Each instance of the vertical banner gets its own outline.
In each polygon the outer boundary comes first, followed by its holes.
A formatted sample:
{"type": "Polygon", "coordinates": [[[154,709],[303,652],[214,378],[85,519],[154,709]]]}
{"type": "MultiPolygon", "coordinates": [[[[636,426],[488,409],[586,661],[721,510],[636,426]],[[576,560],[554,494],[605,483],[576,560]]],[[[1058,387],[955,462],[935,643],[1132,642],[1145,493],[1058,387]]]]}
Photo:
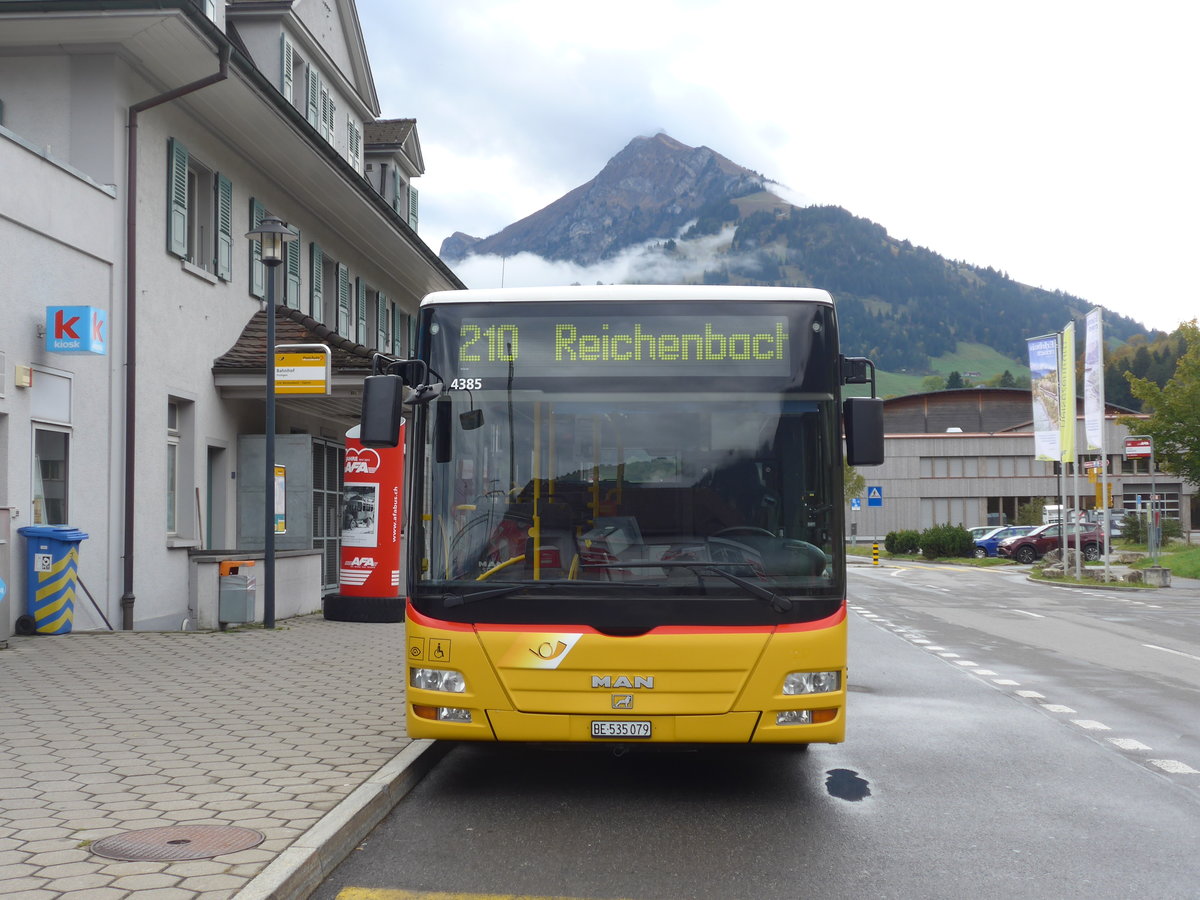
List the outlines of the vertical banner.
{"type": "Polygon", "coordinates": [[[1076,464],[1075,439],[1077,414],[1074,322],[1066,324],[1061,336],[1061,351],[1062,357],[1059,369],[1060,379],[1059,404],[1060,458],[1062,462],[1076,464]]]}
{"type": "Polygon", "coordinates": [[[1102,310],[1097,308],[1088,313],[1086,320],[1085,360],[1084,373],[1084,391],[1085,428],[1088,450],[1102,450],[1105,404],[1103,358],[1102,310]]]}
{"type": "Polygon", "coordinates": [[[1052,334],[1027,340],[1029,359],[1035,440],[1035,460],[1060,461],[1059,345],[1059,334],[1052,334]]]}
{"type": "Polygon", "coordinates": [[[368,448],[360,443],[358,425],[346,432],[340,568],[340,594],[347,596],[370,597],[398,597],[400,582],[400,539],[404,458],[404,430],[402,424],[400,444],[394,448],[368,448]]]}

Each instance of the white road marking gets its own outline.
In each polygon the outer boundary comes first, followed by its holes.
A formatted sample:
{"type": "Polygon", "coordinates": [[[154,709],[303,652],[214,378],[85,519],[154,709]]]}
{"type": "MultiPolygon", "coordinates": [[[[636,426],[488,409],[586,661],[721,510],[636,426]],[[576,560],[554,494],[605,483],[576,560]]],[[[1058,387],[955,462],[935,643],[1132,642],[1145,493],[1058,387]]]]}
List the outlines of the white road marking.
{"type": "Polygon", "coordinates": [[[911,638],[911,642],[918,645],[927,645],[932,642],[926,639],[925,639],[911,638]]]}
{"type": "Polygon", "coordinates": [[[973,668],[978,666],[979,664],[973,661],[963,660],[959,659],[955,660],[955,664],[965,667],[969,667],[973,668]]]}
{"type": "Polygon", "coordinates": [[[1103,731],[1112,730],[1109,726],[1095,720],[1075,719],[1077,720],[1071,720],[1073,724],[1088,730],[1096,730],[1103,731]]]}
{"type": "Polygon", "coordinates": [[[1199,771],[1182,762],[1174,760],[1164,760],[1150,759],[1148,762],[1169,773],[1174,774],[1200,774],[1199,771]]]}
{"type": "Polygon", "coordinates": [[[973,674],[981,676],[989,676],[998,674],[995,671],[987,669],[976,669],[973,674]]]}
{"type": "Polygon", "coordinates": [[[1001,686],[1019,686],[1020,683],[1014,680],[1008,679],[994,679],[993,682],[994,683],[1001,686]]]}
{"type": "Polygon", "coordinates": [[[949,659],[954,659],[959,658],[960,654],[952,652],[945,651],[943,652],[939,652],[938,655],[944,658],[949,659]]]}
{"type": "Polygon", "coordinates": [[[1161,651],[1181,656],[1198,661],[1200,661],[1200,656],[1197,656],[1180,651],[1151,644],[1143,644],[1144,647],[1161,651]]]}
{"type": "Polygon", "coordinates": [[[1032,617],[1037,618],[1045,618],[1044,615],[1019,609],[1012,609],[1011,611],[1022,614],[1032,617]]]}
{"type": "Polygon", "coordinates": [[[1016,691],[1017,695],[1029,699],[1045,699],[1044,695],[1038,692],[1029,690],[1024,690],[1020,691],[1016,691]]]}
{"type": "Polygon", "coordinates": [[[1048,711],[1058,713],[1072,714],[1078,712],[1074,709],[1061,704],[1040,704],[1048,711]]]}
{"type": "Polygon", "coordinates": [[[1125,750],[1150,751],[1152,748],[1134,739],[1122,738],[1108,738],[1107,740],[1121,749],[1125,750]]]}

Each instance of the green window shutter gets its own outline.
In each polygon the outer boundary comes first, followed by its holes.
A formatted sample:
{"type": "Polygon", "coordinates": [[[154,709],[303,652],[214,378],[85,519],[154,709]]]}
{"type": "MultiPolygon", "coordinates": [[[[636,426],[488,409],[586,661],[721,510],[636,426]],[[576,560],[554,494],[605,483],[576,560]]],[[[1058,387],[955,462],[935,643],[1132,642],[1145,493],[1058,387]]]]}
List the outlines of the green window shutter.
{"type": "Polygon", "coordinates": [[[308,122],[315,127],[320,125],[319,112],[320,84],[319,74],[311,64],[307,64],[305,69],[306,81],[305,91],[306,105],[306,117],[308,122]]]}
{"type": "Polygon", "coordinates": [[[338,309],[337,318],[337,330],[340,336],[348,337],[351,323],[351,313],[350,286],[348,270],[344,264],[338,263],[337,268],[338,309]]]}
{"type": "Polygon", "coordinates": [[[233,194],[231,180],[219,173],[216,177],[215,190],[215,232],[216,236],[215,259],[215,270],[218,278],[229,282],[232,277],[232,248],[233,244],[232,223],[232,214],[233,194]]]}
{"type": "Polygon", "coordinates": [[[403,323],[398,310],[397,305],[394,301],[390,303],[391,309],[390,320],[391,324],[390,349],[392,353],[398,355],[402,353],[401,343],[402,339],[402,327],[403,323]]]}
{"type": "Polygon", "coordinates": [[[299,229],[295,229],[297,233],[297,237],[285,245],[286,281],[284,301],[289,308],[300,309],[301,303],[301,242],[299,236],[299,229]]]}
{"type": "MultiPolygon", "coordinates": [[[[265,268],[261,260],[261,241],[252,241],[250,257],[249,289],[250,295],[260,299],[265,299],[265,268]]],[[[254,198],[250,198],[249,219],[251,232],[259,227],[265,214],[265,208],[254,198]]]]}
{"type": "Polygon", "coordinates": [[[280,83],[281,91],[288,102],[292,102],[294,89],[293,82],[293,70],[294,60],[293,47],[284,33],[281,37],[281,72],[280,83]]]}
{"type": "Polygon", "coordinates": [[[353,120],[347,119],[347,148],[349,161],[354,168],[361,173],[362,167],[362,136],[360,127],[353,120]]]}
{"type": "Polygon", "coordinates": [[[355,339],[357,343],[365,345],[367,340],[367,309],[366,286],[361,278],[355,278],[355,293],[357,325],[355,339]]]}
{"type": "Polygon", "coordinates": [[[336,119],[336,102],[326,86],[320,85],[320,131],[323,137],[330,143],[334,143],[336,119]]]}
{"type": "Polygon", "coordinates": [[[317,243],[313,242],[310,246],[310,315],[320,322],[324,322],[323,295],[323,252],[317,243]]]}
{"type": "Polygon", "coordinates": [[[381,293],[377,293],[376,306],[376,320],[377,328],[375,350],[382,352],[389,352],[389,326],[390,320],[388,302],[385,296],[381,293]]]}
{"type": "Polygon", "coordinates": [[[416,232],[418,225],[418,194],[417,189],[410,184],[408,188],[408,225],[416,232]]]}
{"type": "Polygon", "coordinates": [[[170,138],[168,146],[168,185],[167,248],[170,253],[184,259],[188,257],[188,175],[189,155],[186,147],[174,138],[170,138]]]}

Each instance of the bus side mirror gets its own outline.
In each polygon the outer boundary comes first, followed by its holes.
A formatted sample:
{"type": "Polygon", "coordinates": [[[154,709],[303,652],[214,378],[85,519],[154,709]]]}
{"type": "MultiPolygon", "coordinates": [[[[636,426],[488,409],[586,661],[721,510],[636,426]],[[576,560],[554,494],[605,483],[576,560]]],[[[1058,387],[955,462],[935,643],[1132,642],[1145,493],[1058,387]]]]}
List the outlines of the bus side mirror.
{"type": "Polygon", "coordinates": [[[381,447],[394,448],[399,444],[400,427],[403,422],[402,405],[404,386],[400,378],[389,375],[375,375],[365,377],[360,420],[360,442],[366,447],[381,447]]]}
{"type": "Polygon", "coordinates": [[[847,398],[843,404],[843,422],[846,444],[846,460],[849,466],[874,466],[884,463],[884,437],[883,400],[878,398],[859,398],[847,398]]]}

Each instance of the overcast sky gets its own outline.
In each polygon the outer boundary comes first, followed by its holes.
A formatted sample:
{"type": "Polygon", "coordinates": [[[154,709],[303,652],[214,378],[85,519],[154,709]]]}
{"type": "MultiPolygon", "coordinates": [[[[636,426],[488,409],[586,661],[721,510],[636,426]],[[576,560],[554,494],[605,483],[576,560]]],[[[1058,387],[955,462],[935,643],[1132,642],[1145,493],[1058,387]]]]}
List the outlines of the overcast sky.
{"type": "MultiPolygon", "coordinates": [[[[454,230],[485,238],[592,178],[632,138],[664,131],[686,145],[704,145],[818,203],[837,204],[943,256],[1001,270],[1021,282],[1073,294],[1164,331],[1200,314],[1200,122],[1200,3],[1023,1],[890,2],[730,0],[609,0],[603,3],[554,0],[356,0],[384,117],[415,117],[427,171],[420,179],[420,235],[435,251],[454,230]]],[[[454,268],[472,288],[499,284],[498,265],[454,268]]],[[[509,262],[505,284],[548,279],[509,262]]],[[[590,275],[557,269],[549,281],[585,280],[590,275]]]]}

